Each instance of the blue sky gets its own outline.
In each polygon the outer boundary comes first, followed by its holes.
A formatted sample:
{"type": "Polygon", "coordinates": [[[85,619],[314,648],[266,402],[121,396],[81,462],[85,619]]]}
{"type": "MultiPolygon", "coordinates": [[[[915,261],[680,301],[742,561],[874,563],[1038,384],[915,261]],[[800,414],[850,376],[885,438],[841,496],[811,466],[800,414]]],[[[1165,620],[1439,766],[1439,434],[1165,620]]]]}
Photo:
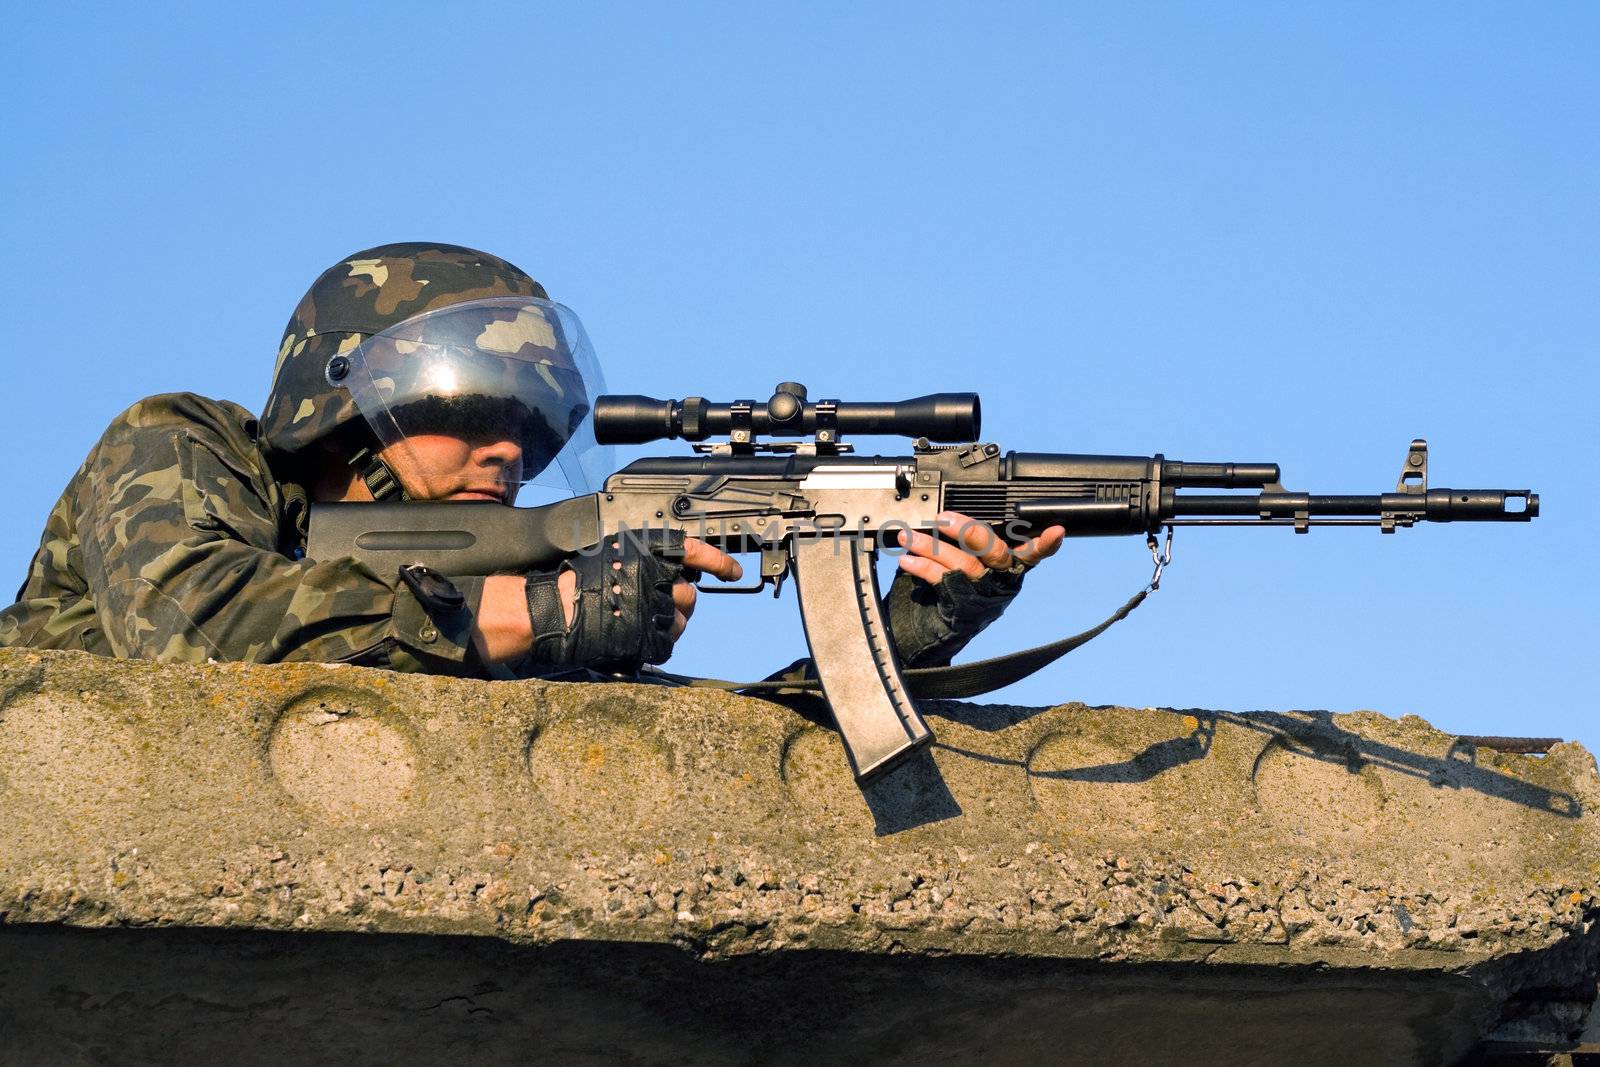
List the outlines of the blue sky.
{"type": "MultiPolygon", "coordinates": [[[[1591,5],[909,5],[482,5],[397,4],[200,8],[186,14],[90,6],[12,10],[0,68],[6,148],[0,167],[7,321],[0,446],[11,457],[0,563],[20,583],[45,513],[105,423],[139,396],[185,388],[259,408],[287,314],[318,271],[353,250],[391,240],[433,239],[479,246],[517,261],[583,316],[616,392],[762,398],[779,379],[805,380],[814,395],[883,400],[943,389],[982,392],[986,436],[1009,448],[1280,461],[1291,489],[1374,493],[1392,486],[1411,437],[1430,439],[1435,485],[1537,488],[1546,514],[1532,525],[1434,526],[1405,531],[1184,530],[1163,589],[1125,624],[998,699],[1244,709],[1303,708],[1418,713],[1450,731],[1564,735],[1600,747],[1593,709],[1596,494],[1593,435],[1600,237],[1600,10],[1591,5]]],[[[1071,543],[972,652],[995,654],[1095,623],[1148,576],[1143,544],[1121,539],[1071,543]]],[[[706,602],[672,666],[730,677],[758,676],[804,647],[789,594],[706,602]]]]}

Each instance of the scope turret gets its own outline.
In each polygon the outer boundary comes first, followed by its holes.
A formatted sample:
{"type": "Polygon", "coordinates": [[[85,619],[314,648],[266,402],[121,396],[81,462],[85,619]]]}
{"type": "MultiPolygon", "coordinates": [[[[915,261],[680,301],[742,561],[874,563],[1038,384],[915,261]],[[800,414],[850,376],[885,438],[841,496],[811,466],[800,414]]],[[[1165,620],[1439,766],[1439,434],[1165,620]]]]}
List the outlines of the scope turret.
{"type": "Polygon", "coordinates": [[[765,403],[745,400],[717,404],[698,396],[666,401],[639,395],[606,395],[596,398],[594,417],[595,438],[602,444],[640,444],[676,438],[699,442],[710,437],[727,437],[746,445],[755,436],[814,437],[819,444],[836,444],[843,434],[897,435],[943,442],[969,442],[978,439],[981,421],[980,400],[975,393],[939,393],[896,402],[807,401],[805,386],[785,381],[765,403]]]}

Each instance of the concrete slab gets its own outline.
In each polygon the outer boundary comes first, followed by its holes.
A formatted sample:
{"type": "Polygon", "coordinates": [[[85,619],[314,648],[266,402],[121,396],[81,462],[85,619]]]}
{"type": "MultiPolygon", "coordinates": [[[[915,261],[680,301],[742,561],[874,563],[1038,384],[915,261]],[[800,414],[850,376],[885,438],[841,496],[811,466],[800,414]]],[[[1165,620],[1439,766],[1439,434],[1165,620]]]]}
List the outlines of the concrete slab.
{"type": "Polygon", "coordinates": [[[939,746],[862,794],[821,714],[713,692],[639,686],[471,682],[317,665],[185,667],[110,661],[71,653],[0,652],[0,1050],[58,1049],[65,1063],[202,1058],[220,1040],[332,1063],[384,1058],[392,1049],[466,1051],[486,1062],[610,1057],[643,1062],[780,1062],[862,1055],[884,1061],[1141,1057],[1206,1062],[1454,1063],[1489,1033],[1578,1034],[1600,972],[1600,777],[1588,752],[1566,744],[1539,758],[1475,749],[1413,717],[929,703],[939,746]]]}

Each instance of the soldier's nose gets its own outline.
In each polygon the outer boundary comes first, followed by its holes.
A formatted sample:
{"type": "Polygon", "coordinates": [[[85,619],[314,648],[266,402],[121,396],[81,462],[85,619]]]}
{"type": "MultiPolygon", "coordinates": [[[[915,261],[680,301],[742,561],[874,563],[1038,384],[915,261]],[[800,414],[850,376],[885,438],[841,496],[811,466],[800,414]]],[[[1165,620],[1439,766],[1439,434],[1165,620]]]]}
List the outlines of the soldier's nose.
{"type": "Polygon", "coordinates": [[[474,450],[474,458],[485,464],[508,465],[521,462],[522,452],[520,445],[512,440],[506,439],[487,442],[480,445],[474,450]]]}

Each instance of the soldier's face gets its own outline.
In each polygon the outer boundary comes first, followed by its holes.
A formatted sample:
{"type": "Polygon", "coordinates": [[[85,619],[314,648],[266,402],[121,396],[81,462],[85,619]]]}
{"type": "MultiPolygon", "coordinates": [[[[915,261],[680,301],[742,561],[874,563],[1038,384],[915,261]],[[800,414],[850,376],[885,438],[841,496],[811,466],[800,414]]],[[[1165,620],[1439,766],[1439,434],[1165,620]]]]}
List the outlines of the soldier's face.
{"type": "Polygon", "coordinates": [[[417,500],[489,500],[511,504],[522,475],[522,450],[515,441],[498,439],[470,441],[446,434],[416,434],[384,449],[379,455],[401,482],[411,498],[417,500]]]}

